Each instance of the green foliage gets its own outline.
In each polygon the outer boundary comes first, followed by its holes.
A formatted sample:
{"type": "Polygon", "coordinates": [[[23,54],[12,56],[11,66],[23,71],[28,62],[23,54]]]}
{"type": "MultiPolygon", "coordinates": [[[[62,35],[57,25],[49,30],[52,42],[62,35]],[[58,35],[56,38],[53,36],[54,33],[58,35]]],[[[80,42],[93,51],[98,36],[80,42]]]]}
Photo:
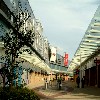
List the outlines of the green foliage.
{"type": "MultiPolygon", "coordinates": [[[[33,32],[33,27],[31,27],[29,26],[24,28],[24,27],[26,24],[27,23],[31,23],[31,13],[28,12],[27,7],[23,8],[26,10],[24,12],[22,9],[22,4],[21,0],[19,0],[18,4],[19,10],[18,14],[13,14],[14,19],[13,24],[13,28],[11,27],[10,26],[8,31],[7,29],[7,32],[2,36],[0,38],[2,38],[3,43],[4,41],[4,46],[5,56],[3,55],[0,59],[4,61],[1,62],[5,64],[4,65],[0,70],[0,73],[3,79],[3,80],[7,79],[7,82],[3,81],[3,85],[5,88],[5,85],[9,85],[11,87],[13,84],[13,80],[17,79],[18,77],[18,73],[15,74],[14,72],[14,68],[15,69],[19,68],[19,63],[20,63],[22,62],[17,62],[16,58],[18,58],[21,53],[22,55],[23,50],[22,52],[22,48],[24,48],[24,46],[31,47],[34,41],[34,38],[35,34],[33,32]]],[[[32,51],[28,50],[29,54],[31,54],[31,52],[32,51]]]]}
{"type": "Polygon", "coordinates": [[[6,87],[3,89],[4,88],[0,88],[0,100],[40,100],[40,99],[35,93],[33,90],[30,90],[26,88],[16,87],[17,88],[13,87],[10,89],[8,88],[10,87],[6,87]]]}

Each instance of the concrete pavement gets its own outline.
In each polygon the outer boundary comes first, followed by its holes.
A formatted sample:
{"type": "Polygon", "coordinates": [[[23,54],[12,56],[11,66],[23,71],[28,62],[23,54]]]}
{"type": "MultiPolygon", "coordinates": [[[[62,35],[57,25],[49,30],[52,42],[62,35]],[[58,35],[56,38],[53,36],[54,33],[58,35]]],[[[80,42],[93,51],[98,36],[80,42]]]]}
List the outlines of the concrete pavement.
{"type": "Polygon", "coordinates": [[[78,88],[77,88],[75,83],[73,82],[65,81],[67,82],[63,82],[62,87],[62,89],[60,90],[58,90],[56,84],[54,84],[51,88],[49,85],[49,88],[45,90],[44,87],[45,86],[43,86],[36,88],[33,89],[39,96],[41,99],[42,100],[68,100],[66,99],[73,100],[100,100],[100,88],[92,87],[78,88]]]}

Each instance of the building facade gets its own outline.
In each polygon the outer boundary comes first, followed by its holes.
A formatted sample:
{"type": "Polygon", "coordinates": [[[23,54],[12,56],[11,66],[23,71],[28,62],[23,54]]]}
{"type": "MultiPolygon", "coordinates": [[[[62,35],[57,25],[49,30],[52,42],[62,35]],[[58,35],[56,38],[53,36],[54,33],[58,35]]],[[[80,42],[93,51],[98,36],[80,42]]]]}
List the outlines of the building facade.
{"type": "MultiPolygon", "coordinates": [[[[18,72],[18,77],[15,81],[14,79],[14,84],[19,84],[17,85],[24,84],[29,84],[30,82],[34,82],[32,76],[35,77],[40,77],[41,78],[45,77],[45,72],[47,71],[46,67],[48,67],[47,65],[45,66],[45,62],[39,64],[44,64],[42,67],[38,66],[38,64],[37,63],[42,62],[41,60],[42,59],[38,57],[39,54],[42,55],[45,59],[44,54],[43,47],[47,47],[46,44],[47,44],[45,40],[45,45],[42,43],[44,43],[44,39],[42,33],[42,27],[41,23],[36,21],[35,17],[29,4],[28,0],[20,1],[22,0],[0,0],[0,36],[4,36],[5,34],[11,30],[16,30],[17,33],[17,31],[15,25],[15,23],[19,23],[18,24],[22,21],[23,21],[23,23],[20,28],[18,32],[19,33],[23,31],[25,35],[26,33],[27,35],[27,31],[32,30],[34,42],[34,44],[32,44],[35,49],[31,50],[31,48],[30,50],[32,54],[28,54],[27,52],[23,52],[19,57],[18,60],[22,61],[24,63],[21,63],[19,68],[14,70],[14,73],[18,72]],[[36,62],[33,59],[37,60],[36,64],[34,62],[36,62]],[[35,50],[36,48],[36,51],[32,51],[35,50]],[[36,53],[36,54],[33,53],[37,52],[36,53]]],[[[4,50],[3,43],[1,39],[0,42],[0,56],[4,56],[5,55],[4,50]]],[[[0,60],[0,67],[4,66],[3,65],[2,63],[5,61],[0,60]]],[[[24,49],[24,50],[29,49],[29,47],[25,46],[24,48],[21,48],[21,50],[24,49]]],[[[45,57],[46,55],[47,57],[48,51],[46,49],[45,53],[45,57]],[[47,51],[47,54],[46,52],[47,51]]],[[[2,83],[2,79],[0,82],[2,83]]],[[[49,68],[47,69],[51,70],[49,68]]],[[[37,78],[36,78],[35,82],[37,79],[37,78]]],[[[40,80],[39,78],[38,79],[40,80]]]]}
{"type": "Polygon", "coordinates": [[[76,78],[78,74],[80,77],[80,88],[81,86],[81,80],[83,77],[84,75],[85,77],[85,84],[88,86],[94,86],[100,88],[100,66],[99,68],[100,64],[100,47],[99,49],[100,43],[100,6],[99,6],[94,15],[89,25],[81,42],[79,46],[71,63],[69,69],[73,68],[75,69],[74,72],[77,68],[79,71],[80,72],[76,75],[75,73],[76,77],[74,78],[76,78]]]}
{"type": "MultiPolygon", "coordinates": [[[[42,33],[43,33],[43,28],[39,20],[36,19],[28,1],[29,0],[0,0],[0,58],[5,55],[4,48],[4,44],[1,37],[5,35],[7,33],[9,33],[9,31],[14,31],[16,34],[23,33],[25,34],[22,34],[27,36],[27,34],[30,30],[32,31],[31,35],[33,40],[33,44],[29,47],[25,45],[25,46],[20,49],[22,52],[16,60],[22,62],[20,63],[18,68],[14,69],[14,72],[15,74],[18,73],[18,77],[15,81],[14,79],[14,85],[18,85],[25,84],[28,86],[31,86],[28,84],[35,85],[40,84],[40,83],[44,84],[44,78],[47,78],[50,72],[56,71],[54,70],[57,69],[57,72],[62,72],[66,73],[66,68],[61,66],[61,67],[58,68],[58,67],[51,68],[50,63],[50,55],[51,55],[49,42],[48,42],[47,38],[44,37],[42,33]],[[18,24],[21,25],[19,28],[15,26],[18,24]],[[29,52],[29,53],[27,52],[28,50],[29,52]]],[[[0,59],[0,68],[4,67],[4,64],[5,60],[2,60],[0,59]]],[[[0,75],[0,82],[2,85],[2,78],[0,75]]]]}

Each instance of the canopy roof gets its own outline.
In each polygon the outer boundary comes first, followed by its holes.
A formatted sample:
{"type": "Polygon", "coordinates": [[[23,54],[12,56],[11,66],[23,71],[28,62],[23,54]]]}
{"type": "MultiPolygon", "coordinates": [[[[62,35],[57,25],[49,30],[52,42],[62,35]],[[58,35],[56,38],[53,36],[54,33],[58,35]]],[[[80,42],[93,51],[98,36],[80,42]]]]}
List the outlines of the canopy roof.
{"type": "Polygon", "coordinates": [[[100,6],[99,6],[92,20],[91,19],[91,23],[89,25],[87,30],[86,30],[85,34],[80,43],[79,46],[76,51],[73,58],[70,63],[68,68],[67,72],[72,72],[75,68],[79,67],[81,63],[85,62],[91,55],[92,57],[93,52],[94,54],[100,46],[100,13],[99,15],[100,10],[100,6]]]}
{"type": "Polygon", "coordinates": [[[34,65],[30,68],[35,67],[37,67],[38,69],[38,67],[42,69],[43,70],[47,71],[49,73],[51,70],[48,64],[45,63],[44,60],[40,59],[35,53],[30,54],[32,55],[28,54],[28,52],[24,52],[19,56],[22,58],[28,61],[32,64],[34,65]]]}

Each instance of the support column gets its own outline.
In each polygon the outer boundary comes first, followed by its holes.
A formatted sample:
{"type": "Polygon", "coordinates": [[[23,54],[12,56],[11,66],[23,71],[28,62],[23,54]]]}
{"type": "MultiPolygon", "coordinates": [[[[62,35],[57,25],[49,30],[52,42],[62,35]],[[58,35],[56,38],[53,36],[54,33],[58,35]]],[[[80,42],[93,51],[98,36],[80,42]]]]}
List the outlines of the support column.
{"type": "Polygon", "coordinates": [[[99,72],[98,68],[99,66],[98,65],[100,64],[100,60],[97,59],[97,57],[94,61],[95,64],[96,62],[96,69],[97,75],[96,73],[97,81],[97,87],[99,87],[99,76],[98,78],[99,74],[98,72],[99,72]]]}
{"type": "Polygon", "coordinates": [[[90,67],[89,69],[89,87],[90,85],[90,67]]]}
{"type": "Polygon", "coordinates": [[[82,76],[82,71],[81,60],[81,52],[80,54],[80,74],[79,72],[80,80],[80,89],[82,86],[82,82],[81,84],[82,76]]]}
{"type": "Polygon", "coordinates": [[[97,72],[97,87],[99,87],[99,85],[98,78],[99,80],[98,75],[98,65],[96,66],[97,72]]]}
{"type": "Polygon", "coordinates": [[[98,67],[98,88],[100,88],[100,64],[98,67]]]}
{"type": "Polygon", "coordinates": [[[97,73],[96,66],[92,67],[91,66],[90,73],[90,86],[97,86],[97,73]]]}
{"type": "Polygon", "coordinates": [[[82,76],[82,71],[80,67],[80,74],[79,72],[80,80],[80,89],[82,86],[82,82],[81,84],[82,76]]]}
{"type": "Polygon", "coordinates": [[[86,69],[85,72],[85,82],[86,86],[89,86],[89,69],[86,69]]]}

